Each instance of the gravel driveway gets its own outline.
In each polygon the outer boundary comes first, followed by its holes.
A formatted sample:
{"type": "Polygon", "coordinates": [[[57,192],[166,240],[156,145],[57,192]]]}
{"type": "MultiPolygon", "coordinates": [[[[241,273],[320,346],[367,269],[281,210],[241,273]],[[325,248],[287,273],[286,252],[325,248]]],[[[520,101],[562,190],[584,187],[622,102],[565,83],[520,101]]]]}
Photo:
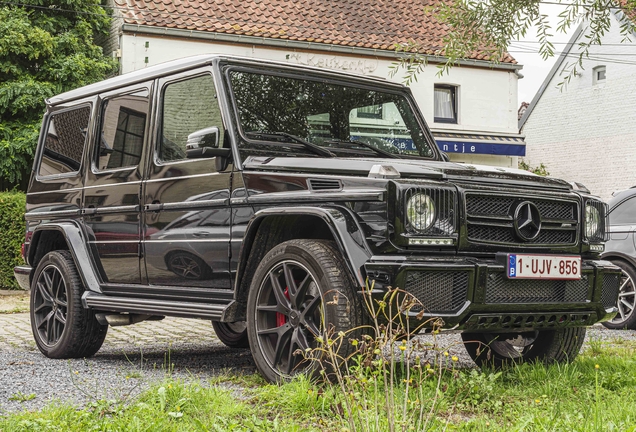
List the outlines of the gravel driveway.
{"type": "MultiPolygon", "coordinates": [[[[167,318],[162,321],[150,321],[131,326],[110,328],[104,346],[93,358],[78,360],[53,360],[45,358],[37,349],[32,339],[28,313],[11,314],[0,314],[0,414],[12,411],[26,409],[31,410],[38,409],[52,401],[70,402],[82,405],[94,399],[124,399],[136,395],[154,382],[169,376],[186,380],[205,380],[229,368],[238,373],[252,373],[256,372],[249,350],[226,348],[215,336],[211,325],[208,321],[189,319],[167,318]]],[[[437,335],[438,346],[448,349],[450,355],[459,356],[459,365],[463,367],[475,367],[463,348],[458,334],[437,335]]],[[[588,331],[587,340],[598,339],[611,342],[619,338],[636,339],[636,331],[610,331],[598,325],[588,331]]],[[[424,341],[431,342],[432,336],[423,336],[424,341]]]]}

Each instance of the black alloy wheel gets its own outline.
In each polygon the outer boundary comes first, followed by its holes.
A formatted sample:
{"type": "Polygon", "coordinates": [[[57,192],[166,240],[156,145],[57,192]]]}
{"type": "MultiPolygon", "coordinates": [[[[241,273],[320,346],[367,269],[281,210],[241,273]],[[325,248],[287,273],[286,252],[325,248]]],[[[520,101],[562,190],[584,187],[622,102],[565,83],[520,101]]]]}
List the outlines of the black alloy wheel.
{"type": "Polygon", "coordinates": [[[514,333],[461,333],[466,350],[478,367],[492,367],[498,369],[517,364],[529,362],[541,362],[546,364],[571,362],[576,358],[585,339],[586,328],[582,327],[514,333]]]}
{"type": "MultiPolygon", "coordinates": [[[[272,248],[261,260],[252,279],[247,304],[247,329],[250,346],[256,366],[264,377],[273,382],[285,380],[298,373],[312,374],[321,369],[330,369],[337,366],[324,363],[316,337],[345,332],[347,337],[360,338],[363,325],[367,320],[362,299],[349,273],[345,262],[335,244],[331,241],[302,239],[286,241],[272,248]]],[[[344,343],[337,354],[344,357],[353,352],[353,345],[344,343]]]]}
{"type": "Polygon", "coordinates": [[[636,270],[630,265],[622,261],[613,261],[613,263],[621,268],[621,276],[617,303],[618,313],[612,320],[603,323],[604,326],[611,329],[636,329],[636,315],[635,311],[636,305],[636,270]]]}
{"type": "Polygon", "coordinates": [[[85,290],[70,252],[66,250],[58,250],[46,254],[39,262],[32,278],[30,311],[31,325],[35,341],[38,348],[44,355],[50,358],[79,358],[92,356],[99,350],[107,334],[108,326],[102,325],[97,321],[94,311],[84,308],[81,301],[81,297],[85,290]]]}
{"type": "Polygon", "coordinates": [[[278,264],[269,271],[260,289],[256,307],[256,332],[258,336],[258,342],[272,368],[279,368],[284,375],[291,375],[305,361],[302,353],[313,347],[314,338],[321,334],[321,311],[322,299],[315,278],[307,268],[297,261],[293,260],[287,260],[278,264]]]}
{"type": "Polygon", "coordinates": [[[66,292],[66,283],[60,270],[53,264],[49,264],[42,269],[33,287],[33,304],[34,308],[32,313],[34,318],[34,326],[42,343],[50,347],[54,346],[60,339],[66,326],[67,318],[68,302],[66,292]]]}

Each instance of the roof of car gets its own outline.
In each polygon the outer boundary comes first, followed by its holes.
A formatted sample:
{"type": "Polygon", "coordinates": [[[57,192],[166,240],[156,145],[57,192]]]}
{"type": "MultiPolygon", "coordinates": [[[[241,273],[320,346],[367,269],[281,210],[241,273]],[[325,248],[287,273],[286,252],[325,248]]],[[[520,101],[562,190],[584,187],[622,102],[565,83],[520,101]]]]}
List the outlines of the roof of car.
{"type": "Polygon", "coordinates": [[[351,79],[362,80],[403,88],[403,85],[372,76],[364,76],[349,72],[327,70],[314,67],[245,57],[213,54],[205,54],[170,61],[131,72],[111,78],[66,92],[47,99],[47,104],[54,105],[66,102],[146,81],[172,74],[211,64],[215,61],[224,61],[251,66],[284,69],[299,70],[327,76],[338,77],[344,76],[351,79]]]}

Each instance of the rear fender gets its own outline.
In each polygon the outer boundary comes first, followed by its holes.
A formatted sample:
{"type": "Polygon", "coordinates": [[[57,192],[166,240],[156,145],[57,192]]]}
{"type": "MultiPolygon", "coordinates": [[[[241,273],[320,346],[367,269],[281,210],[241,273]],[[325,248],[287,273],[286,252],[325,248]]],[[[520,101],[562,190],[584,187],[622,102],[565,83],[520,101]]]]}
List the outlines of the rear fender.
{"type": "Polygon", "coordinates": [[[37,266],[37,260],[41,259],[43,254],[50,252],[50,250],[46,250],[42,253],[38,245],[45,232],[50,231],[55,231],[61,233],[65,240],[69,250],[73,257],[75,264],[86,289],[95,292],[101,292],[99,279],[90,259],[90,255],[87,246],[83,233],[79,225],[71,221],[66,222],[44,223],[37,226],[34,230],[29,251],[28,261],[35,269],[37,266]],[[35,255],[40,252],[40,256],[35,255]]]}

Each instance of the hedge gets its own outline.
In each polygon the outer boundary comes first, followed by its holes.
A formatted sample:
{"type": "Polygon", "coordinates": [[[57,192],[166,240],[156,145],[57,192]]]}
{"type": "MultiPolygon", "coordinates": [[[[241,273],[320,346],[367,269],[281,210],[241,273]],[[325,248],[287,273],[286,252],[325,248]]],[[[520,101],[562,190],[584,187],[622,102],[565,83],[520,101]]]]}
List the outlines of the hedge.
{"type": "Polygon", "coordinates": [[[26,227],[24,219],[26,200],[25,194],[21,192],[0,192],[0,288],[7,289],[20,289],[13,275],[13,268],[24,263],[21,254],[21,245],[24,241],[26,227]]]}

